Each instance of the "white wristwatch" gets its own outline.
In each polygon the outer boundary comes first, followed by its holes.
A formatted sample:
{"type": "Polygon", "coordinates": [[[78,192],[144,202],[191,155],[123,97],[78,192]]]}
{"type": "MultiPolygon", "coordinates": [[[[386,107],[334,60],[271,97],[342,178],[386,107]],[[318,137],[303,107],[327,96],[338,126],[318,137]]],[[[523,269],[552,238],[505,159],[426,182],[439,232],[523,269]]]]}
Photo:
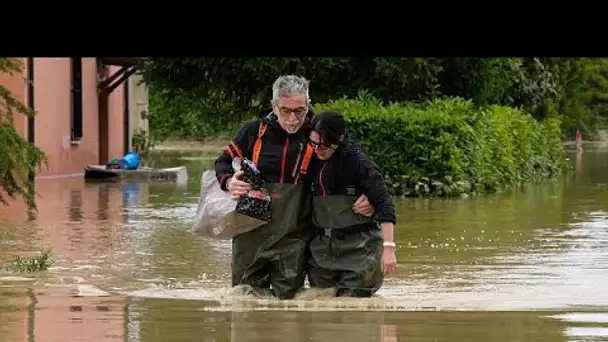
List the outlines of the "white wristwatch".
{"type": "Polygon", "coordinates": [[[383,243],[383,247],[390,247],[394,248],[396,247],[396,243],[391,241],[384,241],[383,243]]]}

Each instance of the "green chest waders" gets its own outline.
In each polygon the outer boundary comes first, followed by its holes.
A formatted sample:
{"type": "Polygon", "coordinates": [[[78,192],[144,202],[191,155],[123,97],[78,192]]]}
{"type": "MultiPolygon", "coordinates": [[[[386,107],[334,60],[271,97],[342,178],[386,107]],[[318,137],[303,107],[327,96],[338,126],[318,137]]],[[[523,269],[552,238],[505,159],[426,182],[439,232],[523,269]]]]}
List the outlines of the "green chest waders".
{"type": "Polygon", "coordinates": [[[324,288],[337,287],[337,296],[368,297],[372,295],[382,286],[383,278],[381,267],[381,260],[383,249],[383,240],[382,233],[376,222],[366,217],[353,212],[352,206],[357,197],[345,195],[334,195],[330,196],[313,196],[313,221],[317,232],[311,242],[309,247],[311,255],[309,262],[308,277],[311,286],[324,288]]]}
{"type": "MultiPolygon", "coordinates": [[[[298,290],[303,286],[308,256],[308,244],[314,233],[309,224],[310,204],[310,195],[298,181],[306,171],[312,155],[312,148],[308,146],[304,155],[295,184],[267,183],[265,187],[271,195],[271,207],[272,215],[271,222],[256,229],[235,237],[232,241],[232,286],[246,284],[258,289],[266,289],[271,288],[275,296],[282,299],[288,299],[293,298],[298,290]]],[[[261,138],[265,129],[262,124],[253,152],[253,162],[257,165],[261,149],[261,138]]]]}

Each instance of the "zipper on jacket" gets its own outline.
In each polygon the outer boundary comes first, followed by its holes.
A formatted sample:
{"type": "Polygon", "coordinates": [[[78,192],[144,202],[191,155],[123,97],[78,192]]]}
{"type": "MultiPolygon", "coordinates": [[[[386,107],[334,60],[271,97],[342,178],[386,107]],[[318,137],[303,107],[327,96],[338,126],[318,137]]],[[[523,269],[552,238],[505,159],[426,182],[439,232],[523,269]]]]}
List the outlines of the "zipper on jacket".
{"type": "Polygon", "coordinates": [[[300,146],[296,161],[292,172],[292,178],[295,178],[297,173],[302,153],[304,147],[302,143],[300,143],[299,146],[300,146]]]}
{"type": "Polygon", "coordinates": [[[319,173],[319,178],[318,180],[321,191],[322,196],[326,196],[326,192],[325,188],[323,184],[323,173],[327,165],[327,161],[325,161],[319,173]]]}
{"type": "Polygon", "coordinates": [[[288,150],[289,142],[289,137],[287,137],[283,150],[282,158],[281,163],[281,168],[280,183],[283,183],[284,181],[284,175],[286,160],[286,155],[288,150]]]}

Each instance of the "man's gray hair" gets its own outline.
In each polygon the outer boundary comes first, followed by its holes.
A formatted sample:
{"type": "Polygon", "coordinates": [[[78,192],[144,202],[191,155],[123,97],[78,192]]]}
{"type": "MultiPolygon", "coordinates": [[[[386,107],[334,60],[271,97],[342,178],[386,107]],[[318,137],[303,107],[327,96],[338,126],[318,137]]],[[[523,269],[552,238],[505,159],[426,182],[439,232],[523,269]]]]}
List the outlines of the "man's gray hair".
{"type": "Polygon", "coordinates": [[[277,78],[272,87],[272,92],[273,94],[272,99],[275,103],[282,96],[292,94],[302,94],[306,95],[307,101],[310,101],[309,92],[309,81],[305,78],[300,76],[292,75],[284,75],[277,78]]]}

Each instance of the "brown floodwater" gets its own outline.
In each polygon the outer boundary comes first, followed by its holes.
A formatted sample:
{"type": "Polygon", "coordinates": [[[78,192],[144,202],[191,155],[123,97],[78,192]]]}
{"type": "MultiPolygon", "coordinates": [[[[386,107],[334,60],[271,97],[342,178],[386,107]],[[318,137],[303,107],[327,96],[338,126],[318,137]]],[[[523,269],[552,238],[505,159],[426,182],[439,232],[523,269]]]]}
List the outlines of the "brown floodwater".
{"type": "Polygon", "coordinates": [[[399,224],[396,228],[398,272],[389,277],[375,299],[333,299],[326,293],[307,290],[293,300],[256,299],[245,295],[243,289],[230,289],[230,243],[210,240],[194,233],[192,225],[198,199],[200,173],[213,163],[207,152],[161,152],[154,157],[158,165],[188,165],[189,185],[134,183],[87,184],[80,178],[48,179],[37,181],[39,211],[35,218],[28,218],[19,204],[0,208],[0,267],[9,265],[16,256],[37,256],[43,248],[51,248],[55,262],[49,271],[36,274],[0,273],[0,341],[145,341],[459,341],[608,341],[608,150],[586,151],[577,157],[571,155],[574,171],[559,182],[532,187],[518,193],[455,199],[397,199],[399,224]]]}

